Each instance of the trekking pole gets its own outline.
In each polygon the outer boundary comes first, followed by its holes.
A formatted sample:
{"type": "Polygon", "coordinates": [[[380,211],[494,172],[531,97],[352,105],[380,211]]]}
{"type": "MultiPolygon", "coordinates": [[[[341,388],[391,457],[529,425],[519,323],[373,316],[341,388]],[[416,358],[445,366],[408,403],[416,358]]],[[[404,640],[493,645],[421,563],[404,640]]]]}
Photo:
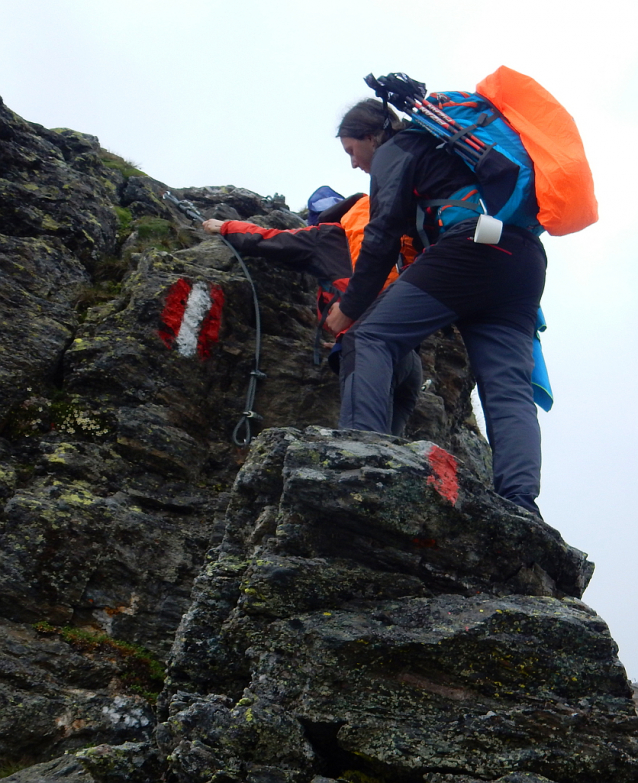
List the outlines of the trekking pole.
{"type": "MultiPolygon", "coordinates": [[[[414,100],[414,104],[419,110],[430,113],[441,118],[442,123],[444,123],[452,129],[454,133],[466,131],[466,128],[451,118],[434,104],[428,101],[426,106],[426,101],[420,102],[414,100]]],[[[484,142],[472,134],[464,135],[464,140],[479,152],[483,152],[487,146],[484,142]]]]}
{"type": "Polygon", "coordinates": [[[449,143],[456,134],[465,134],[460,137],[461,141],[467,144],[470,148],[457,147],[458,153],[470,163],[476,165],[481,156],[487,150],[487,145],[471,133],[467,134],[467,129],[458,123],[433,104],[425,100],[421,102],[406,95],[405,102],[412,107],[412,117],[435,135],[449,143]],[[426,122],[426,117],[434,127],[426,122]]]}
{"type": "Polygon", "coordinates": [[[417,82],[403,73],[392,73],[377,79],[371,74],[363,78],[366,83],[384,103],[389,102],[399,110],[410,114],[415,121],[434,135],[445,141],[454,143],[458,140],[465,143],[456,147],[458,153],[469,163],[474,166],[488,149],[484,142],[478,138],[432,103],[426,100],[427,91],[424,83],[417,82]]]}
{"type": "MultiPolygon", "coordinates": [[[[454,135],[444,131],[441,125],[437,120],[431,119],[415,111],[412,115],[413,121],[420,125],[431,134],[443,141],[442,147],[449,143],[454,139],[454,135]]],[[[474,168],[480,158],[480,154],[463,146],[457,145],[456,150],[457,154],[467,163],[474,168]]],[[[465,141],[462,137],[461,141],[465,141]]]]}
{"type": "MultiPolygon", "coordinates": [[[[255,315],[255,351],[254,368],[250,373],[245,409],[240,420],[235,427],[232,434],[232,440],[234,444],[241,448],[249,446],[252,439],[250,420],[264,418],[252,410],[256,392],[257,381],[268,377],[259,368],[261,345],[261,323],[258,299],[254,283],[246,265],[238,252],[223,236],[219,236],[223,243],[231,250],[239,264],[251,288],[255,315]],[[240,441],[238,436],[243,427],[245,436],[240,441]]],[[[185,200],[180,200],[167,190],[163,195],[163,199],[168,200],[195,222],[203,223],[206,219],[199,211],[192,202],[185,200]]]]}

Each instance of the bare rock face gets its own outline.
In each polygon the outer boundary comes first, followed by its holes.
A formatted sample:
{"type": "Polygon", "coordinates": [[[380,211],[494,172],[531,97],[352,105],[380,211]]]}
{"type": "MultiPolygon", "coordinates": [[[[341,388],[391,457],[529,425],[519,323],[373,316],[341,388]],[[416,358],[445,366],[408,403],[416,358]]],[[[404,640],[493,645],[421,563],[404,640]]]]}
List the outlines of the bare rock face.
{"type": "MultiPolygon", "coordinates": [[[[246,407],[247,385],[255,364],[256,330],[251,287],[227,248],[217,239],[208,240],[160,197],[167,188],[100,147],[96,138],[71,131],[50,131],[22,120],[0,103],[0,500],[0,621],[5,632],[0,649],[0,766],[25,765],[92,744],[150,740],[155,719],[151,707],[161,686],[162,669],[207,549],[219,538],[230,486],[247,450],[234,445],[230,438],[246,407]],[[193,289],[204,292],[210,306],[192,346],[181,344],[175,314],[193,289]]],[[[258,259],[251,263],[259,290],[262,326],[261,369],[269,377],[261,381],[253,409],[264,419],[249,420],[252,435],[263,425],[333,423],[338,407],[337,381],[326,365],[313,366],[314,283],[300,275],[262,268],[258,259]]],[[[216,189],[215,204],[199,199],[203,210],[230,203],[239,216],[299,226],[304,222],[282,202],[230,187],[216,189]]],[[[248,439],[245,426],[237,440],[248,439]]]]}
{"type": "Polygon", "coordinates": [[[89,271],[102,255],[111,252],[115,244],[116,218],[110,203],[108,181],[101,181],[94,170],[100,165],[97,142],[77,135],[57,134],[29,124],[8,110],[0,103],[0,276],[0,323],[3,337],[0,347],[0,419],[23,397],[25,388],[41,378],[52,379],[58,370],[61,359],[77,325],[77,314],[72,306],[82,287],[90,282],[89,271]]]}
{"type": "Polygon", "coordinates": [[[310,428],[307,432],[274,429],[260,438],[237,477],[228,510],[225,538],[196,582],[192,604],[178,631],[161,703],[166,719],[156,734],[177,781],[205,781],[213,771],[221,779],[303,781],[313,776],[444,781],[509,780],[601,781],[634,779],[638,769],[635,711],[625,675],[604,622],[579,599],[593,570],[583,554],[567,546],[555,530],[481,486],[452,456],[430,442],[407,443],[393,437],[310,428]]]}
{"type": "MultiPolygon", "coordinates": [[[[69,130],[48,130],[19,118],[0,102],[0,769],[12,781],[249,783],[393,780],[456,783],[495,780],[510,783],[635,781],[635,717],[624,672],[603,621],[579,600],[594,568],[553,529],[500,498],[490,490],[489,448],[478,432],[469,401],[473,381],[462,342],[454,329],[433,336],[420,349],[426,382],[406,439],[333,431],[339,405],[337,380],[325,363],[313,365],[315,280],[256,259],[245,259],[259,296],[260,336],[250,283],[221,239],[206,236],[161,197],[167,187],[101,147],[95,137],[69,130]],[[255,399],[249,395],[250,378],[257,378],[255,399]],[[241,444],[261,432],[249,449],[241,444]]],[[[173,191],[195,203],[205,217],[234,218],[283,229],[305,225],[278,194],[268,198],[228,185],[173,191]]]]}

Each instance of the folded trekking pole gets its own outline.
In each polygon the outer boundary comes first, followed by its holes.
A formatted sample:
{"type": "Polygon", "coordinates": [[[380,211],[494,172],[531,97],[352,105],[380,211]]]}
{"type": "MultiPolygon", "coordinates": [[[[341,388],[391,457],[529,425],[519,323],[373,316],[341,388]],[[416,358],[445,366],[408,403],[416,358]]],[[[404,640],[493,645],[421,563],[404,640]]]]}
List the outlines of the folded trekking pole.
{"type": "Polygon", "coordinates": [[[465,128],[432,103],[425,100],[427,93],[425,84],[412,79],[403,73],[392,73],[377,79],[371,74],[363,78],[365,82],[385,104],[390,103],[397,109],[410,115],[413,121],[443,141],[451,150],[454,146],[456,152],[474,168],[483,156],[489,152],[489,146],[470,132],[475,128],[465,128]]]}
{"type": "MultiPolygon", "coordinates": [[[[242,448],[249,446],[252,439],[250,424],[250,419],[261,419],[262,417],[253,410],[253,406],[256,392],[257,381],[267,377],[259,368],[261,344],[261,326],[259,306],[255,285],[247,267],[238,252],[224,237],[220,235],[222,242],[231,250],[238,262],[251,288],[252,292],[255,316],[255,353],[254,368],[250,374],[245,409],[240,420],[235,427],[232,434],[232,440],[234,444],[242,448]],[[244,434],[243,440],[239,440],[239,432],[243,428],[244,434]]],[[[173,204],[188,217],[195,222],[202,223],[207,219],[199,211],[191,201],[177,199],[169,190],[163,194],[163,198],[173,204]]]]}

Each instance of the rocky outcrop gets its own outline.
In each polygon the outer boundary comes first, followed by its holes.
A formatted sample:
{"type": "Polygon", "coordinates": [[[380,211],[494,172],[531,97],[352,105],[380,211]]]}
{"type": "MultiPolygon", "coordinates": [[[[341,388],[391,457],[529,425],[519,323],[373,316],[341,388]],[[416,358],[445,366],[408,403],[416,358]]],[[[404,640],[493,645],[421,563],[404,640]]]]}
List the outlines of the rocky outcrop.
{"type": "Polygon", "coordinates": [[[496,780],[514,771],[555,781],[634,780],[638,769],[635,711],[625,675],[604,622],[579,599],[592,571],[584,555],[566,545],[555,530],[486,489],[450,455],[428,442],[407,443],[387,436],[314,429],[270,431],[256,444],[235,482],[223,542],[195,584],[193,602],[178,631],[161,704],[166,716],[156,735],[176,780],[188,782],[211,779],[305,781],[318,774],[329,778],[443,781],[496,780]]]}
{"type": "MultiPolygon", "coordinates": [[[[48,130],[19,118],[0,102],[0,768],[14,781],[223,781],[422,780],[439,783],[635,780],[634,714],[625,676],[604,623],[579,600],[593,567],[554,530],[494,495],[489,486],[489,450],[476,428],[469,399],[473,382],[462,343],[454,330],[437,334],[421,347],[426,384],[405,439],[332,431],[338,411],[338,384],[328,367],[313,365],[315,280],[256,259],[245,259],[257,288],[261,318],[260,371],[252,419],[243,419],[258,338],[251,286],[222,240],[206,236],[161,197],[167,187],[100,147],[97,138],[69,130],[48,130]],[[238,441],[263,431],[249,450],[232,443],[238,441]]],[[[206,217],[249,219],[266,227],[293,228],[304,224],[279,195],[267,198],[230,186],[172,191],[193,201],[206,217]]]]}
{"type": "MultiPolygon", "coordinates": [[[[256,345],[251,287],[219,239],[208,240],[160,198],[166,188],[100,147],[96,138],[71,131],[50,131],[26,122],[0,104],[0,276],[0,498],[0,617],[5,633],[0,651],[0,766],[45,760],[60,752],[98,743],[149,739],[154,721],[150,702],[161,688],[155,671],[132,672],[149,653],[161,669],[181,617],[188,607],[192,583],[223,519],[230,485],[247,451],[232,445],[231,434],[243,411],[256,345]],[[199,285],[223,292],[219,327],[193,356],[180,353],[164,313],[174,286],[199,285]],[[94,643],[80,636],[86,633],[98,634],[94,643]],[[137,646],[124,655],[122,645],[137,646]]],[[[325,365],[315,369],[311,359],[314,334],[312,281],[299,275],[261,269],[256,259],[253,272],[260,290],[263,333],[261,367],[269,376],[254,405],[264,424],[331,423],[338,407],[336,381],[325,365]]],[[[204,189],[200,206],[213,212],[232,208],[240,217],[296,226],[304,223],[279,199],[264,199],[243,189],[204,189]]]]}

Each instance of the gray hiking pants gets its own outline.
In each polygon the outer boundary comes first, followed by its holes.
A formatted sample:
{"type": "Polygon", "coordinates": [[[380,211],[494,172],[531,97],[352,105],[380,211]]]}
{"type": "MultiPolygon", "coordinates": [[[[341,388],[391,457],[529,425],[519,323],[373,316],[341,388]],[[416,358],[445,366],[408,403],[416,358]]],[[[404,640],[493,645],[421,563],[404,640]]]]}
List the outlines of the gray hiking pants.
{"type": "MultiPolygon", "coordinates": [[[[387,432],[393,435],[403,436],[407,422],[415,407],[420,393],[423,380],[423,375],[421,359],[417,351],[411,350],[401,357],[393,368],[390,386],[390,391],[386,399],[387,406],[384,424],[385,429],[375,431],[387,432]]],[[[344,398],[345,375],[341,370],[339,374],[342,402],[344,398]]]]}
{"type": "Polygon", "coordinates": [[[485,414],[488,438],[493,450],[494,487],[500,495],[533,512],[539,513],[534,501],[539,492],[541,459],[540,434],[531,385],[533,334],[501,323],[491,323],[485,318],[464,318],[417,286],[401,278],[381,295],[344,337],[341,366],[342,404],[339,424],[341,428],[392,433],[391,403],[395,370],[424,338],[443,327],[456,322],[465,343],[485,414]]]}

